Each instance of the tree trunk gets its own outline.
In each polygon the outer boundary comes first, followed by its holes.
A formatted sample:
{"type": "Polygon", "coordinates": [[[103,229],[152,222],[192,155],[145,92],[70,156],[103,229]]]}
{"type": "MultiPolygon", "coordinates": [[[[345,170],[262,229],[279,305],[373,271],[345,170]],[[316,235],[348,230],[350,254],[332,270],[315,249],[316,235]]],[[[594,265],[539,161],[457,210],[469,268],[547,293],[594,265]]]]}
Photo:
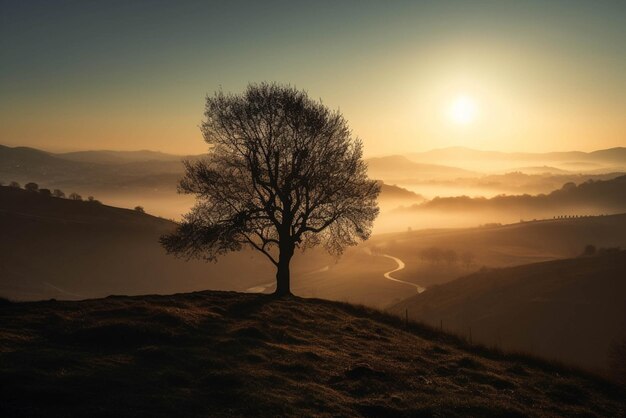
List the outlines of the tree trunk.
{"type": "Polygon", "coordinates": [[[291,243],[284,245],[280,245],[279,263],[278,264],[276,278],[277,281],[275,295],[278,296],[283,296],[290,295],[290,261],[293,255],[294,247],[291,243]]]}

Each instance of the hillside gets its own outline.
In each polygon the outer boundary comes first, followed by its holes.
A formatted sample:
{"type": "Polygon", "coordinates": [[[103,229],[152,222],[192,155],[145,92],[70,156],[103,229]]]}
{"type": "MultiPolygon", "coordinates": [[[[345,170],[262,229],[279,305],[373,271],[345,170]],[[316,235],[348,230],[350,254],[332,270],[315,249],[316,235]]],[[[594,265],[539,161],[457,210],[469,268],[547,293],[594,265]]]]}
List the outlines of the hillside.
{"type": "Polygon", "coordinates": [[[167,296],[116,297],[76,302],[2,303],[0,313],[0,415],[13,417],[64,416],[104,417],[159,416],[440,416],[622,416],[625,412],[624,393],[604,380],[531,358],[503,354],[470,346],[449,336],[415,324],[405,329],[399,320],[354,306],[318,300],[294,298],[279,300],[267,296],[214,292],[204,292],[167,296]]]}
{"type": "Polygon", "coordinates": [[[510,350],[519,350],[580,365],[606,373],[609,367],[608,358],[610,345],[626,339],[626,251],[595,256],[552,261],[495,269],[487,269],[429,289],[425,292],[404,301],[392,308],[391,312],[404,313],[407,308],[409,317],[433,325],[443,324],[444,329],[463,335],[469,335],[470,329],[474,340],[489,345],[495,345],[510,350]]]}
{"type": "Polygon", "coordinates": [[[575,257],[579,255],[587,244],[593,244],[599,247],[619,247],[626,248],[626,213],[616,215],[544,220],[530,222],[521,222],[505,225],[489,224],[480,227],[464,228],[428,229],[385,234],[372,236],[365,245],[375,254],[388,254],[401,259],[406,265],[404,269],[394,273],[394,277],[426,287],[441,284],[476,271],[483,267],[507,267],[536,262],[575,257]],[[442,260],[425,259],[423,252],[433,248],[445,251],[454,251],[458,257],[452,265],[442,260]],[[461,257],[465,254],[471,255],[471,259],[464,263],[461,257]]]}
{"type": "Polygon", "coordinates": [[[209,264],[199,261],[186,262],[167,255],[158,242],[158,237],[176,228],[173,222],[138,212],[89,202],[52,198],[10,187],[0,187],[0,269],[0,296],[23,300],[43,299],[47,298],[70,299],[105,296],[111,294],[167,293],[198,290],[203,288],[220,289],[244,289],[255,284],[252,274],[262,277],[265,271],[271,278],[271,271],[264,260],[249,252],[226,257],[218,264],[209,264]],[[232,283],[226,273],[234,268],[243,278],[237,283],[232,283]]]}
{"type": "Polygon", "coordinates": [[[578,184],[566,183],[563,187],[548,194],[532,196],[528,195],[504,196],[497,196],[489,199],[483,198],[473,198],[466,196],[436,198],[413,207],[413,209],[434,210],[451,210],[474,211],[505,210],[532,211],[536,213],[546,213],[557,210],[566,211],[586,210],[591,211],[614,211],[623,212],[626,208],[626,174],[615,178],[607,180],[589,181],[578,184]]]}
{"type": "Polygon", "coordinates": [[[575,216],[626,213],[626,175],[618,175],[617,177],[601,180],[589,180],[579,183],[569,182],[547,194],[531,195],[527,194],[507,195],[499,195],[489,198],[464,195],[451,197],[436,197],[421,203],[395,210],[393,219],[398,226],[402,224],[419,228],[423,228],[425,224],[455,226],[471,226],[484,223],[509,223],[525,220],[552,218],[558,216],[575,216]]]}

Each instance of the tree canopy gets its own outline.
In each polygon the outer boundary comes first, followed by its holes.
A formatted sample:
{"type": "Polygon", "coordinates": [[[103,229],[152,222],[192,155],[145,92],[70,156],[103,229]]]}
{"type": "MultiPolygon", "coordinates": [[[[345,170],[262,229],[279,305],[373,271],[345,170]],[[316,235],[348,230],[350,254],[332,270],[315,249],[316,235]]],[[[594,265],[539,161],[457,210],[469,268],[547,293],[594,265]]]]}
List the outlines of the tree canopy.
{"type": "Polygon", "coordinates": [[[242,95],[219,93],[206,98],[205,119],[201,126],[202,135],[210,148],[207,158],[185,162],[186,172],[179,185],[179,192],[196,195],[196,205],[185,217],[175,233],[162,237],[162,243],[168,251],[186,257],[201,257],[214,261],[219,255],[249,246],[263,253],[277,268],[277,294],[289,293],[289,264],[295,249],[323,245],[330,253],[340,255],[345,248],[369,237],[378,209],[376,200],[380,189],[376,181],[368,179],[360,140],[353,137],[347,122],[340,113],[329,109],[320,102],[310,99],[306,93],[289,86],[264,83],[249,85],[242,95]]]}

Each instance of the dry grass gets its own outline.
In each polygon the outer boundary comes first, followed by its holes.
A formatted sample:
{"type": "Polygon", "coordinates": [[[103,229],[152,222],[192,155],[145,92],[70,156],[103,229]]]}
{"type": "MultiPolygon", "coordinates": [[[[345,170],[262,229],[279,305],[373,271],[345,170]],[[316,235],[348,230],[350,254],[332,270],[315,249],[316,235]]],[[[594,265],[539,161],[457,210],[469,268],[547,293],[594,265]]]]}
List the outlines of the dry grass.
{"type": "Polygon", "coordinates": [[[484,348],[470,346],[462,340],[418,324],[403,325],[398,318],[366,308],[321,300],[293,298],[278,300],[269,296],[219,292],[203,292],[170,296],[115,297],[77,302],[0,303],[0,416],[230,416],[234,415],[299,416],[621,416],[625,415],[624,392],[599,378],[521,355],[508,355],[484,348]]]}

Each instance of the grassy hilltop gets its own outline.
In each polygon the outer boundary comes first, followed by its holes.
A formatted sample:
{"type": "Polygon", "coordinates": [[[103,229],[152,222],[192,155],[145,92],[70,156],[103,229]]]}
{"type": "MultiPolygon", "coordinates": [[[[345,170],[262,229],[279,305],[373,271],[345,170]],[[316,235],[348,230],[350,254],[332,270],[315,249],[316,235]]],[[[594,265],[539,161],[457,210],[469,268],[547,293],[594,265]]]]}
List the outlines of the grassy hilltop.
{"type": "Polygon", "coordinates": [[[2,302],[0,312],[0,415],[13,417],[54,416],[228,416],[237,415],[346,416],[623,416],[625,412],[624,393],[600,378],[524,356],[506,355],[472,346],[452,337],[413,323],[406,328],[400,320],[365,308],[314,299],[293,298],[278,300],[270,296],[222,292],[201,292],[168,296],[112,297],[86,301],[2,302]]]}

